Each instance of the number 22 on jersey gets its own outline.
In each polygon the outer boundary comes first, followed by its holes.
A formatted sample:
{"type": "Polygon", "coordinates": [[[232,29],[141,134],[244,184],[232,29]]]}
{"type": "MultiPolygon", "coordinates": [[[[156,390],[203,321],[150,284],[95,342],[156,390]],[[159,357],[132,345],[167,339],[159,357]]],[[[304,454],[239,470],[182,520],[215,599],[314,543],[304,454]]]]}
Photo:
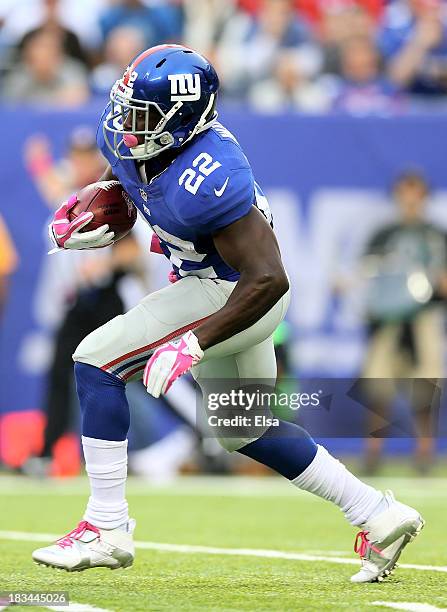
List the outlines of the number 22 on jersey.
{"type": "Polygon", "coordinates": [[[197,157],[195,158],[192,164],[193,167],[185,170],[179,179],[179,185],[184,187],[188,192],[196,195],[200,186],[206,178],[221,166],[221,162],[213,161],[212,157],[207,153],[202,153],[197,157]]]}

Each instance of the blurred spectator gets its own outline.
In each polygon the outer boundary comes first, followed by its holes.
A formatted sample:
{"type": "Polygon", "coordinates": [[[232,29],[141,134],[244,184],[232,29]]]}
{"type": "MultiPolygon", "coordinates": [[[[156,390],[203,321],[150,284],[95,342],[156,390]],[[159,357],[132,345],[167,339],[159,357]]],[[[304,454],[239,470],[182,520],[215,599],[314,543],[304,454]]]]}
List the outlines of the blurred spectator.
{"type": "Polygon", "coordinates": [[[399,0],[388,6],[382,30],[379,37],[379,45],[382,53],[386,59],[391,77],[395,82],[409,89],[415,93],[425,94],[429,93],[438,94],[447,93],[447,8],[445,3],[440,0],[399,0]]]}
{"type": "Polygon", "coordinates": [[[323,14],[320,29],[320,39],[322,43],[324,56],[324,72],[329,73],[340,73],[340,49],[346,42],[355,37],[368,38],[374,41],[376,30],[376,25],[370,14],[362,7],[355,5],[351,5],[337,10],[326,10],[323,14]]]}
{"type": "Polygon", "coordinates": [[[0,320],[2,315],[4,307],[6,303],[9,280],[10,275],[14,272],[17,265],[17,256],[11,239],[1,216],[0,217],[0,320]]]}
{"type": "Polygon", "coordinates": [[[26,47],[28,41],[38,33],[49,33],[59,38],[59,41],[65,55],[81,62],[86,65],[88,63],[86,54],[82,48],[78,36],[72,31],[64,27],[60,21],[59,16],[60,0],[44,0],[43,4],[45,11],[42,22],[39,26],[28,31],[21,40],[18,45],[19,56],[24,47],[26,47]]]}
{"type": "Polygon", "coordinates": [[[271,77],[252,84],[248,100],[253,108],[260,111],[277,113],[287,111],[299,111],[316,113],[327,110],[330,103],[329,85],[323,78],[314,82],[311,77],[315,74],[315,58],[312,51],[309,57],[306,49],[300,50],[291,49],[278,52],[276,65],[273,67],[271,77]]]}
{"type": "Polygon", "coordinates": [[[149,6],[141,0],[116,0],[103,12],[100,18],[100,26],[104,41],[113,29],[124,26],[135,27],[143,32],[146,47],[168,42],[179,42],[182,34],[182,12],[179,4],[172,2],[155,3],[149,6]]]}
{"type": "Polygon", "coordinates": [[[64,53],[61,44],[60,37],[54,33],[43,31],[36,32],[28,38],[22,52],[22,59],[5,79],[3,85],[3,97],[11,101],[22,103],[39,103],[54,106],[76,106],[85,102],[89,95],[85,70],[80,63],[67,57],[64,53]]]}
{"type": "Polygon", "coordinates": [[[334,110],[360,115],[375,114],[388,114],[403,109],[403,100],[396,86],[388,79],[381,74],[380,61],[377,49],[369,38],[355,37],[347,40],[341,47],[340,51],[341,73],[341,79],[338,85],[338,92],[334,100],[333,106],[334,110]]]}
{"type": "Polygon", "coordinates": [[[240,22],[239,15],[235,0],[227,0],[225,3],[220,0],[184,0],[185,23],[184,34],[184,43],[188,46],[202,53],[212,61],[215,59],[215,47],[219,43],[224,32],[227,24],[230,23],[236,28],[240,22]]]}
{"type": "Polygon", "coordinates": [[[104,61],[93,70],[91,77],[91,88],[93,92],[98,95],[108,95],[112,86],[122,75],[126,67],[134,57],[140,53],[145,47],[145,43],[143,33],[138,29],[131,27],[118,27],[110,32],[105,44],[104,57],[104,61]]]}
{"type": "MultiPolygon", "coordinates": [[[[398,392],[403,387],[414,413],[415,434],[417,438],[416,463],[419,470],[425,473],[432,463],[436,433],[432,429],[436,424],[434,384],[444,377],[444,301],[447,295],[447,238],[444,232],[425,219],[425,204],[430,191],[423,175],[412,172],[399,177],[392,193],[398,209],[399,221],[381,228],[371,237],[363,261],[364,272],[367,279],[367,305],[369,336],[367,354],[362,374],[372,414],[370,426],[372,430],[381,430],[390,420],[390,408],[398,392]]],[[[384,439],[379,437],[367,439],[366,468],[371,474],[378,468],[384,439]]]]}
{"type": "MultiPolygon", "coordinates": [[[[100,43],[101,38],[98,23],[99,13],[109,0],[59,0],[57,9],[58,21],[67,29],[74,31],[82,42],[83,47],[89,49],[96,48],[100,43]]],[[[0,0],[0,18],[4,24],[0,34],[0,44],[7,47],[14,45],[30,30],[38,28],[45,19],[46,11],[45,0],[0,0]]]]}
{"type": "Polygon", "coordinates": [[[54,352],[49,371],[44,407],[47,417],[47,422],[44,437],[44,444],[40,457],[41,461],[29,462],[26,471],[29,473],[34,471],[35,475],[45,475],[50,465],[54,447],[58,440],[69,431],[73,424],[74,402],[74,380],[72,354],[84,337],[114,317],[125,313],[125,305],[119,290],[119,283],[127,276],[137,272],[140,249],[133,235],[128,235],[112,246],[106,253],[94,258],[85,258],[82,272],[83,276],[78,287],[73,287],[74,291],[60,326],[56,331],[54,352]]]}
{"type": "MultiPolygon", "coordinates": [[[[300,80],[306,80],[318,72],[321,62],[321,54],[305,24],[299,20],[294,10],[293,0],[263,0],[259,13],[254,18],[242,13],[232,19],[225,29],[217,53],[217,63],[225,92],[239,98],[246,96],[252,86],[264,80],[275,79],[275,72],[281,52],[285,50],[296,50],[297,69],[300,80]]],[[[286,71],[290,77],[290,70],[286,71]]]]}
{"type": "MultiPolygon", "coordinates": [[[[48,381],[44,403],[47,415],[44,444],[40,457],[32,458],[24,467],[25,472],[36,475],[45,475],[49,473],[54,446],[63,434],[67,433],[72,425],[74,387],[72,354],[79,343],[86,335],[112,318],[124,312],[127,305],[125,297],[121,293],[121,283],[132,276],[137,276],[141,285],[140,248],[133,235],[128,235],[109,248],[90,253],[81,251],[70,253],[68,259],[62,254],[46,259],[46,266],[53,269],[53,276],[47,269],[47,278],[53,277],[59,284],[51,283],[51,302],[59,295],[59,324],[56,331],[54,353],[49,367],[48,381]]],[[[94,133],[87,128],[79,128],[72,133],[66,158],[59,163],[53,161],[48,141],[43,136],[36,136],[28,142],[25,152],[26,165],[41,195],[52,210],[72,193],[97,180],[104,170],[104,162],[97,148],[94,133]]],[[[46,307],[49,302],[47,290],[46,307]]]]}

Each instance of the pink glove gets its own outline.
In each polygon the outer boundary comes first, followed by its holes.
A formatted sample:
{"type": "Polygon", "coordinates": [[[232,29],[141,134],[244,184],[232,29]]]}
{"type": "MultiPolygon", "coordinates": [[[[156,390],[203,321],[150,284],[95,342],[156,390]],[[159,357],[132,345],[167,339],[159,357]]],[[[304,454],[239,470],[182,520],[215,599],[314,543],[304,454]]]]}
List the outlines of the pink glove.
{"type": "Polygon", "coordinates": [[[68,214],[78,201],[76,195],[72,195],[66,203],[65,203],[55,212],[53,220],[48,227],[50,238],[55,247],[50,253],[63,249],[81,249],[98,248],[107,246],[113,243],[114,233],[108,231],[110,227],[106,224],[94,230],[87,232],[80,232],[80,230],[88,224],[94,216],[92,212],[84,212],[70,222],[68,214]]]}
{"type": "Polygon", "coordinates": [[[162,393],[166,393],[176,379],[187,372],[202,359],[204,354],[195,335],[192,331],[189,331],[178,340],[167,343],[156,349],[146,365],[143,377],[143,381],[148,391],[153,397],[158,398],[162,393]]]}

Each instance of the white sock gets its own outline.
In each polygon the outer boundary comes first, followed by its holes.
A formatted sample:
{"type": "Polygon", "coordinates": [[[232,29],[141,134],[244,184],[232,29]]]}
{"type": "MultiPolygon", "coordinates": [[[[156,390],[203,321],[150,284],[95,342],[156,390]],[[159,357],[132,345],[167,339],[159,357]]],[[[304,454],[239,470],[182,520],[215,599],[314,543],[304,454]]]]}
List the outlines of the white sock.
{"type": "Polygon", "coordinates": [[[337,505],[345,514],[346,519],[353,525],[357,526],[362,525],[374,516],[387,509],[388,505],[384,496],[381,492],[364,483],[348,471],[344,465],[329,454],[325,448],[318,445],[317,453],[314,459],[304,472],[292,481],[295,486],[314,494],[337,505]]]}
{"type": "Polygon", "coordinates": [[[128,506],[125,496],[125,488],[127,476],[127,440],[121,441],[113,441],[101,440],[82,436],[82,441],[86,470],[90,481],[91,493],[84,516],[84,520],[99,528],[106,529],[114,529],[120,526],[128,520],[128,506]]]}

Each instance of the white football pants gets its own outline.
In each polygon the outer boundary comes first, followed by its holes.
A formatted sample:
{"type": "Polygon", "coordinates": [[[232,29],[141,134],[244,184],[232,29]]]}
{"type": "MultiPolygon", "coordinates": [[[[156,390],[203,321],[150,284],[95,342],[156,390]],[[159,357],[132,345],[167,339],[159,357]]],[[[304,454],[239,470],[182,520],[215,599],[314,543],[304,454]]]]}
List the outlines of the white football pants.
{"type": "MultiPolygon", "coordinates": [[[[124,382],[141,379],[147,360],[159,345],[182,336],[186,331],[199,326],[201,322],[224,306],[237,282],[207,279],[189,276],[146,297],[135,307],[125,314],[116,317],[90,334],[80,344],[72,357],[76,361],[92,365],[121,378],[124,382]]],[[[272,338],[272,334],[285,315],[290,301],[290,293],[288,291],[266,315],[248,329],[206,350],[203,359],[191,372],[205,393],[207,381],[221,378],[235,380],[257,379],[274,380],[276,376],[276,363],[272,338]]],[[[236,450],[247,444],[251,439],[219,440],[229,450],[236,450]]]]}

